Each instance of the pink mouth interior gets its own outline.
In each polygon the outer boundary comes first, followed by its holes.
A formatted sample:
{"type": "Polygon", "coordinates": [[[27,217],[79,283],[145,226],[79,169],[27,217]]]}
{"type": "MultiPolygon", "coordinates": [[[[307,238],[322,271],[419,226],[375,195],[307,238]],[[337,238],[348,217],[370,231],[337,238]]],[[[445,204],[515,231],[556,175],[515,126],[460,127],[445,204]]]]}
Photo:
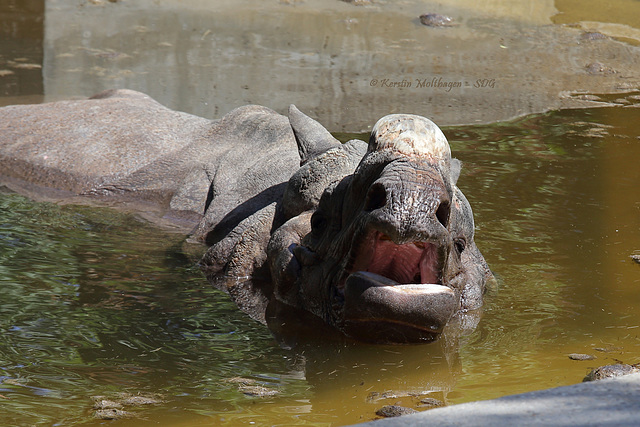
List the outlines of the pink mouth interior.
{"type": "Polygon", "coordinates": [[[356,256],[351,271],[365,271],[374,273],[392,280],[400,284],[439,284],[439,272],[437,258],[437,250],[435,244],[424,242],[413,242],[400,245],[396,244],[388,237],[380,232],[374,231],[369,234],[364,242],[360,245],[359,252],[356,256]]]}

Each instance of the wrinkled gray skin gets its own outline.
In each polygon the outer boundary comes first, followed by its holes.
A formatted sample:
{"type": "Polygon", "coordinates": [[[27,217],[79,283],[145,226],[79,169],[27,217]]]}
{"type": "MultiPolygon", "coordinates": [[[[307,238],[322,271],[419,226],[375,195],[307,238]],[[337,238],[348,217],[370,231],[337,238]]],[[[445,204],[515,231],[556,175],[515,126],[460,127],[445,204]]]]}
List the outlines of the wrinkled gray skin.
{"type": "Polygon", "coordinates": [[[207,241],[216,225],[216,234],[226,234],[242,219],[281,196],[283,184],[300,165],[288,119],[263,106],[240,107],[218,121],[212,121],[166,108],[145,94],[129,90],[110,90],[96,95],[89,99],[33,105],[19,105],[0,108],[0,176],[4,184],[17,191],[62,198],[80,195],[82,199],[124,203],[139,211],[152,210],[172,220],[180,219],[189,230],[198,224],[194,234],[198,240],[207,241]]]}
{"type": "Polygon", "coordinates": [[[250,106],[238,108],[216,122],[169,110],[142,93],[124,90],[102,92],[88,100],[0,108],[0,182],[20,191],[55,189],[92,199],[115,200],[147,211],[150,205],[163,216],[196,225],[191,237],[210,246],[200,263],[210,283],[228,292],[239,307],[256,319],[264,322],[268,302],[273,301],[313,314],[353,338],[374,342],[420,342],[435,339],[455,314],[481,307],[486,280],[493,277],[474,242],[473,214],[467,200],[456,186],[461,164],[450,156],[449,144],[435,124],[419,116],[395,115],[382,118],[374,128],[369,144],[354,140],[342,145],[320,125],[291,106],[288,119],[264,107],[250,106]]]}

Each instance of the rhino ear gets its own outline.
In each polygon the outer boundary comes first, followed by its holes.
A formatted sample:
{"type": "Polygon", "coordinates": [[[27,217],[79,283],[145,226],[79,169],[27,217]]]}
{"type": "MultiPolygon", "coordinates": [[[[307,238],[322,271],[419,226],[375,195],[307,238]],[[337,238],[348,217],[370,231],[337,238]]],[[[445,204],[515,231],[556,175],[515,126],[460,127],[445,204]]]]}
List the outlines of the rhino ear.
{"type": "Polygon", "coordinates": [[[452,185],[456,185],[460,175],[462,166],[461,161],[455,158],[451,158],[450,168],[450,172],[452,185]]]}
{"type": "Polygon", "coordinates": [[[322,125],[304,114],[292,104],[289,108],[289,120],[297,143],[299,154],[301,159],[300,164],[302,166],[310,160],[332,148],[338,147],[342,144],[332,136],[322,125]]]}

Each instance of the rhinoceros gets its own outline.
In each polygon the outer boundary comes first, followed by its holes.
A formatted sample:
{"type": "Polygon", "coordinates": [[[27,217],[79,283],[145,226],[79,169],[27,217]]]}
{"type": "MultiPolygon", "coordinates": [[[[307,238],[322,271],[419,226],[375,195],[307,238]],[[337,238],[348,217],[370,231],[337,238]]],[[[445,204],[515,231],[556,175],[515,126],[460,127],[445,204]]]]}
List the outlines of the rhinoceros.
{"type": "Polygon", "coordinates": [[[160,217],[192,226],[189,238],[205,243],[208,248],[199,263],[209,282],[228,293],[239,307],[262,323],[270,301],[311,314],[350,337],[368,342],[419,342],[435,340],[454,314],[479,308],[491,272],[475,243],[473,214],[467,199],[456,185],[462,164],[452,157],[445,135],[432,121],[417,115],[395,114],[384,117],[375,124],[368,143],[357,139],[341,144],[323,126],[291,105],[287,118],[261,105],[240,107],[216,121],[172,111],[142,93],[128,90],[110,90],[87,99],[0,108],[0,174],[5,185],[23,192],[75,197],[75,201],[107,200],[144,211],[154,210],[160,217]]]}

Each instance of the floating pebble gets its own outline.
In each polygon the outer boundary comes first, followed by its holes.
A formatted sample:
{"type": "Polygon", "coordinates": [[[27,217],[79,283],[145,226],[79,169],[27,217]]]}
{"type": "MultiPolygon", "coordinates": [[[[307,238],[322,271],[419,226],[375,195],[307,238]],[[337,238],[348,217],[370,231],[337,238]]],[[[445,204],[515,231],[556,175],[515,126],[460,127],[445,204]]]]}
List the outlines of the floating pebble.
{"type": "Polygon", "coordinates": [[[587,354],[571,353],[573,354],[569,354],[568,357],[573,360],[577,360],[581,361],[588,360],[593,360],[597,358],[598,357],[591,355],[587,354]]]}
{"type": "Polygon", "coordinates": [[[600,74],[614,74],[618,72],[613,69],[613,68],[605,66],[605,65],[599,62],[594,62],[585,66],[586,72],[593,75],[600,74]]]}
{"type": "Polygon", "coordinates": [[[453,26],[453,19],[447,16],[435,13],[427,13],[429,14],[424,14],[420,16],[420,22],[424,25],[432,27],[449,27],[453,26]]]}

